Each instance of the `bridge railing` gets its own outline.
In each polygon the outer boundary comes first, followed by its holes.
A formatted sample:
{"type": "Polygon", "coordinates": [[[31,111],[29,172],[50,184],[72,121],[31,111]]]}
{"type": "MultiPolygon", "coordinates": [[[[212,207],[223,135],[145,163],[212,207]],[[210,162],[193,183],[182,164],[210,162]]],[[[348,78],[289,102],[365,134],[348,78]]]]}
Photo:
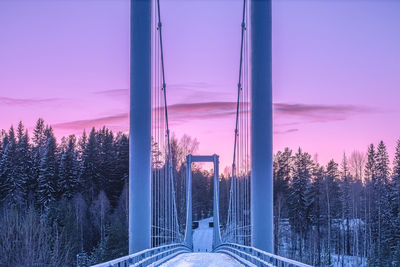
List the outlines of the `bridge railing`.
{"type": "Polygon", "coordinates": [[[171,244],[162,246],[144,250],[133,254],[116,259],[106,262],[91,266],[94,267],[140,267],[149,266],[153,264],[158,265],[182,253],[190,252],[189,248],[182,244],[171,244]]]}
{"type": "Polygon", "coordinates": [[[217,247],[213,251],[227,254],[235,258],[242,263],[246,265],[249,263],[251,263],[257,266],[266,266],[289,267],[312,267],[309,265],[293,260],[269,253],[253,247],[247,246],[231,243],[224,243],[217,247]]]}

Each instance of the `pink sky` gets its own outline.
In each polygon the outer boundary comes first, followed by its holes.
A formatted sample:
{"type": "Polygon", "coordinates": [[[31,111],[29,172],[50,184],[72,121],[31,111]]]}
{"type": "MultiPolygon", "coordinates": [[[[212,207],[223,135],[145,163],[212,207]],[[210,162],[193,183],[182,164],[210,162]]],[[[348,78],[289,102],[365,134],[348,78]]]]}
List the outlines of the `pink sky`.
{"type": "MultiPolygon", "coordinates": [[[[300,146],[312,154],[318,153],[319,162],[326,163],[330,158],[340,161],[344,152],[350,154],[354,149],[365,151],[368,145],[383,140],[387,144],[392,158],[395,142],[400,136],[399,110],[400,86],[400,1],[273,1],[273,90],[275,107],[274,138],[275,151],[287,146],[296,149],[300,146]]],[[[129,0],[86,1],[82,0],[44,0],[28,1],[2,0],[0,4],[0,127],[5,129],[21,120],[31,129],[40,116],[53,125],[58,136],[74,133],[80,134],[84,128],[105,125],[116,131],[128,131],[129,44],[129,0]]],[[[230,165],[233,146],[234,106],[237,79],[240,38],[241,0],[197,1],[162,0],[161,4],[164,34],[168,100],[170,104],[171,130],[179,137],[186,133],[200,140],[200,154],[220,154],[222,167],[230,165]]]]}

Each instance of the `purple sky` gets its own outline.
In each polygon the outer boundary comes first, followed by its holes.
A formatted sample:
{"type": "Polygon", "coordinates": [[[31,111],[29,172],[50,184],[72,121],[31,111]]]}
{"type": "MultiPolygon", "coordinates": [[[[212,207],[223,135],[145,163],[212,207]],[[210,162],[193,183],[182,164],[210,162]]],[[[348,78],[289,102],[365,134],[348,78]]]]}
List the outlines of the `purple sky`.
{"type": "MultiPolygon", "coordinates": [[[[295,149],[300,146],[312,154],[318,153],[319,162],[325,163],[331,158],[340,161],[344,152],[349,154],[355,149],[365,151],[369,143],[384,140],[392,157],[396,139],[400,137],[400,1],[321,1],[281,1],[273,1],[273,89],[275,106],[274,139],[275,151],[288,146],[295,149]]],[[[34,0],[0,0],[0,128],[7,128],[21,119],[30,129],[40,116],[53,125],[58,135],[80,134],[84,128],[106,125],[112,129],[126,131],[128,127],[129,48],[129,0],[34,0]]],[[[200,140],[200,154],[220,153],[222,166],[230,165],[233,141],[234,118],[233,114],[237,80],[240,39],[241,0],[203,1],[161,0],[164,35],[168,99],[170,104],[171,128],[178,137],[186,133],[200,140]]]]}

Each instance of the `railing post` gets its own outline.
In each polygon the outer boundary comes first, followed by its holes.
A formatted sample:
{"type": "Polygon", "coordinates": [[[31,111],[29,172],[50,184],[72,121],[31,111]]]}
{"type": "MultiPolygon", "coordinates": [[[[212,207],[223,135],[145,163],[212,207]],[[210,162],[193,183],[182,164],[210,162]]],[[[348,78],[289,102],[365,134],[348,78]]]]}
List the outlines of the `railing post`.
{"type": "Polygon", "coordinates": [[[273,254],[273,187],[272,164],[272,85],[271,58],[271,0],[251,0],[251,62],[251,151],[251,202],[252,246],[273,254]]]}
{"type": "Polygon", "coordinates": [[[151,17],[152,9],[151,0],[131,0],[131,59],[130,82],[130,108],[129,163],[129,253],[131,254],[151,247],[151,156],[150,152],[151,144],[151,17]]]}

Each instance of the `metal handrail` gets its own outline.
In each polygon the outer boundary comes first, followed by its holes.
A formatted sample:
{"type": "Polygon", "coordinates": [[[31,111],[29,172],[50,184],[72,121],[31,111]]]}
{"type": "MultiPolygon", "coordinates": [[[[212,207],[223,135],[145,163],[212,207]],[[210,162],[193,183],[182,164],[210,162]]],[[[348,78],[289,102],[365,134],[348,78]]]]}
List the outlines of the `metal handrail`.
{"type": "Polygon", "coordinates": [[[223,253],[225,252],[229,252],[234,254],[245,260],[254,264],[257,266],[266,266],[266,264],[281,267],[310,267],[312,266],[293,260],[289,259],[273,254],[264,251],[253,247],[231,243],[224,243],[217,247],[216,247],[214,251],[223,253]]]}
{"type": "Polygon", "coordinates": [[[182,253],[192,251],[188,247],[183,244],[171,244],[149,249],[143,250],[136,253],[106,262],[91,266],[94,267],[110,267],[135,266],[148,266],[156,261],[161,259],[174,253],[180,252],[182,253]]]}

